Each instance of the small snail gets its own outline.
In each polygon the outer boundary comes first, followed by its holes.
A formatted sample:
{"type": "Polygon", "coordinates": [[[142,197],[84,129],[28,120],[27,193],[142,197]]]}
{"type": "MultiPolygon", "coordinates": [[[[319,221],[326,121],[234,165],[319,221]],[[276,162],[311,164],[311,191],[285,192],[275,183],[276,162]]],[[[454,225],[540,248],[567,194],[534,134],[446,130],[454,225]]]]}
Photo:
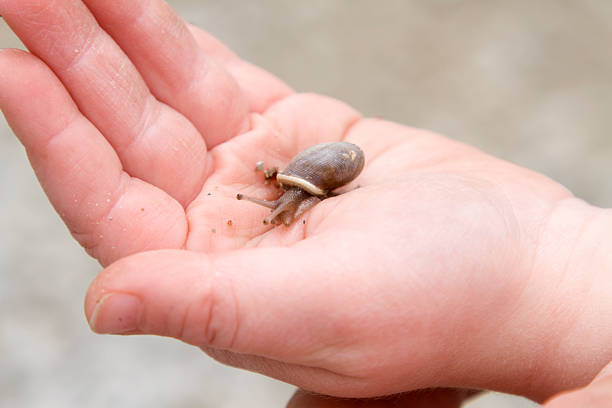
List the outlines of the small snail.
{"type": "Polygon", "coordinates": [[[285,191],[281,197],[273,201],[268,201],[237,194],[238,201],[244,199],[269,208],[273,210],[263,221],[264,224],[273,224],[282,223],[288,226],[293,220],[325,198],[333,195],[332,191],[348,183],[357,177],[363,169],[365,160],[362,150],[356,145],[346,142],[330,142],[316,145],[304,150],[293,158],[284,170],[276,173],[276,180],[285,191]]]}

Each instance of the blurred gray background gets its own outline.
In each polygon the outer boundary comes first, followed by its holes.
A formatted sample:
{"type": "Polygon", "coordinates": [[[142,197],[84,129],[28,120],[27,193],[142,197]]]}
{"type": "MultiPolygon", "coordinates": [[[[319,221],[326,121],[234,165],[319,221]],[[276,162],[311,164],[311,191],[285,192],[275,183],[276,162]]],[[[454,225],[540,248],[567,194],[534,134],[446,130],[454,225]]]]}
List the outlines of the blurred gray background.
{"type": "MultiPolygon", "coordinates": [[[[369,1],[361,0],[277,1],[173,1],[169,3],[189,21],[207,29],[246,59],[278,75],[298,91],[313,91],[341,98],[368,116],[378,116],[418,127],[431,129],[552,177],[589,202],[602,206],[612,206],[612,114],[612,46],[612,2],[605,0],[521,0],[507,1],[485,0],[401,0],[369,1]]],[[[82,296],[100,267],[73,241],[46,200],[28,164],[22,149],[3,120],[0,130],[0,406],[31,407],[152,407],[283,407],[294,388],[261,376],[220,366],[195,349],[175,341],[160,338],[99,336],[91,334],[82,313],[82,296]]],[[[531,402],[511,396],[491,394],[465,405],[471,408],[482,407],[516,408],[534,406],[531,402]]],[[[21,47],[4,23],[0,23],[0,47],[21,47]]]]}

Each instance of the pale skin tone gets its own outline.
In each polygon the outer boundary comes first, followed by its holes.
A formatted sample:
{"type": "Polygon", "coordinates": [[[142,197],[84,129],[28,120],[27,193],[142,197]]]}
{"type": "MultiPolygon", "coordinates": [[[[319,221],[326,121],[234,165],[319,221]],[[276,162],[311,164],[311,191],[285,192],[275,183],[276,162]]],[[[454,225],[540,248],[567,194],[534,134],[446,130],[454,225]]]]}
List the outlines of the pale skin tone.
{"type": "MultiPolygon", "coordinates": [[[[514,393],[541,401],[570,389],[587,386],[612,358],[612,244],[608,232],[612,226],[612,211],[587,205],[554,181],[441,136],[386,121],[365,118],[343,103],[323,96],[296,93],[273,76],[245,62],[205,32],[187,25],[162,1],[0,0],[0,13],[30,51],[0,51],[0,108],[22,144],[48,197],[76,239],[105,267],[86,293],[85,312],[92,329],[99,333],[150,334],[174,337],[195,346],[221,362],[272,376],[310,391],[341,397],[371,397],[442,386],[446,390],[396,396],[411,406],[456,407],[470,393],[459,389],[492,389],[514,393]],[[366,168],[342,195],[323,201],[288,227],[270,227],[261,222],[269,210],[234,198],[238,192],[271,200],[279,194],[253,171],[256,161],[282,166],[301,150],[318,142],[344,140],[360,145],[366,155],[366,168]]],[[[610,393],[612,380],[603,373],[588,388],[555,397],[547,406],[558,408],[610,393]]],[[[298,393],[289,406],[390,406],[398,400],[351,401],[298,393]]]]}

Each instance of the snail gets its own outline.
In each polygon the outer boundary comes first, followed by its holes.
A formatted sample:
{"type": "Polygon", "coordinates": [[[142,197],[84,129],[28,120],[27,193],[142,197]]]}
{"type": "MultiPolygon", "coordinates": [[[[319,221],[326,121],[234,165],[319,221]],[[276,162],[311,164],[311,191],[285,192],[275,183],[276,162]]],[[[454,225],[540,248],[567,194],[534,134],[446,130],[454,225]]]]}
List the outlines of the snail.
{"type": "Polygon", "coordinates": [[[285,191],[277,200],[269,201],[237,194],[236,199],[241,200],[246,200],[272,209],[272,213],[263,220],[264,224],[273,224],[282,223],[288,226],[295,219],[322,200],[334,195],[333,191],[355,179],[363,169],[365,160],[363,152],[357,145],[347,142],[330,142],[316,145],[308,148],[295,156],[290,162],[285,169],[275,174],[277,181],[285,191]]]}

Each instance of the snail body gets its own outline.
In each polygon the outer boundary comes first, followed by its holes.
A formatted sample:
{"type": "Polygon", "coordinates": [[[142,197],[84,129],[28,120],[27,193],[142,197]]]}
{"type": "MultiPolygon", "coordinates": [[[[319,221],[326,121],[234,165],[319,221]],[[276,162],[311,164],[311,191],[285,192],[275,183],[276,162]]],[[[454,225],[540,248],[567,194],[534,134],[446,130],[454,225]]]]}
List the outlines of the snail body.
{"type": "Polygon", "coordinates": [[[358,146],[348,142],[330,142],[316,145],[306,149],[294,157],[284,169],[276,174],[276,180],[285,191],[283,195],[276,200],[272,201],[262,200],[238,194],[237,199],[244,199],[272,209],[272,213],[263,220],[264,224],[273,224],[282,223],[289,226],[293,220],[322,200],[330,196],[332,191],[347,184],[358,176],[363,168],[365,161],[363,152],[358,146]]]}

